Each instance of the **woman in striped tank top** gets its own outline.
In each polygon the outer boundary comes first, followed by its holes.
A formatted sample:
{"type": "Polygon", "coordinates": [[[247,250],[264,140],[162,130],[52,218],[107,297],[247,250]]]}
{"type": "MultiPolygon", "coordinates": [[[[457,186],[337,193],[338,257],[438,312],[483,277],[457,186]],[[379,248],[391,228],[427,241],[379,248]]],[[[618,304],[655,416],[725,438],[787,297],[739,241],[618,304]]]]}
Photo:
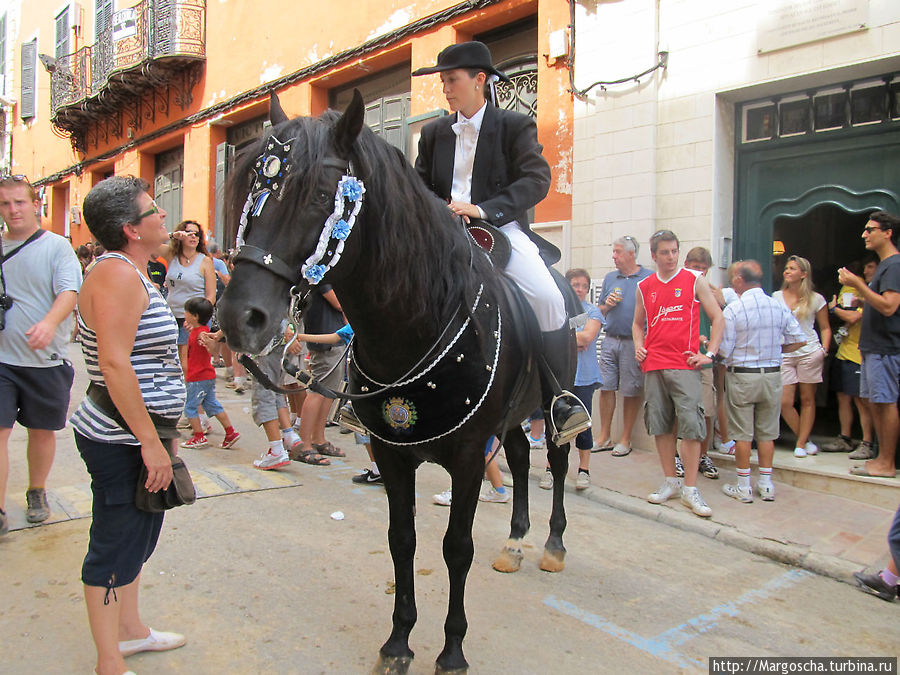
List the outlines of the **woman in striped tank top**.
{"type": "Polygon", "coordinates": [[[81,570],[90,627],[98,653],[97,674],[127,672],[123,657],[138,652],[172,649],[186,643],[183,635],[153,631],[139,618],[138,606],[140,570],[155,548],[164,516],[137,510],[134,499],[140,468],[148,467],[147,490],[165,489],[173,478],[169,452],[176,452],[173,441],[161,441],[153,419],[175,423],[184,405],[185,390],[176,347],[177,326],[168,305],[146,276],[147,262],[169,238],[164,222],[166,213],[147,195],[147,184],[139,178],[114,176],[96,185],[84,199],[83,214],[93,236],[110,252],[98,259],[85,278],[78,302],[78,322],[91,388],[69,421],[75,429],[75,442],[92,478],[93,503],[89,547],[81,570]]]}

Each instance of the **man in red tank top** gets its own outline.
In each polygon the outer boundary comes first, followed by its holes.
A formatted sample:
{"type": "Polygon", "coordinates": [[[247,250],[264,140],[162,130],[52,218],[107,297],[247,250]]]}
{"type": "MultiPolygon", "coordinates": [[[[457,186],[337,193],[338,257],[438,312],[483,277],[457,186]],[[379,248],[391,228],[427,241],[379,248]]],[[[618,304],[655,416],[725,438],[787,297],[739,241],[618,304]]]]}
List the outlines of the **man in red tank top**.
{"type": "Polygon", "coordinates": [[[714,360],[722,336],[724,324],[722,313],[706,280],[696,272],[679,267],[679,241],[672,231],[661,230],[650,238],[651,254],[658,271],[638,283],[633,328],[635,356],[645,374],[645,423],[649,434],[653,435],[666,479],[659,489],[647,497],[651,503],[661,504],[680,493],[682,502],[698,516],[709,517],[712,512],[696,488],[701,443],[706,434],[699,367],[714,360]],[[699,310],[701,303],[712,323],[708,352],[699,354],[699,310]],[[680,452],[685,472],[683,481],[675,475],[676,429],[682,441],[680,452]]]}

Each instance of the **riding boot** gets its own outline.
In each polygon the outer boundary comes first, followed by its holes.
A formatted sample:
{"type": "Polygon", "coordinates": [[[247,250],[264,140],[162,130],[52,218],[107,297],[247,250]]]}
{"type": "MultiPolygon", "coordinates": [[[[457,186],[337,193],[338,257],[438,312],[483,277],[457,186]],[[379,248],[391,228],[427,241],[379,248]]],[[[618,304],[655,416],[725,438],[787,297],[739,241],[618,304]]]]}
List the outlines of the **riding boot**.
{"type": "Polygon", "coordinates": [[[591,419],[582,403],[575,395],[561,387],[560,382],[573,382],[576,366],[576,354],[572,329],[567,325],[557,330],[542,333],[542,341],[543,351],[538,361],[544,405],[543,405],[548,434],[554,444],[560,446],[570,442],[581,432],[591,428],[591,419]]]}

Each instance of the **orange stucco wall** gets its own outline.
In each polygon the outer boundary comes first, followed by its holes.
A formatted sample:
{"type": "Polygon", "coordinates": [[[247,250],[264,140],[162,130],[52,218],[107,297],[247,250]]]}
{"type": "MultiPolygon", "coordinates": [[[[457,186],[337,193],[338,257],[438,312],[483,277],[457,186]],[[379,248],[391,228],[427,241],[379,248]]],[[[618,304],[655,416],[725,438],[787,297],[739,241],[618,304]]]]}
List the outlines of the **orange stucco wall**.
{"type": "MultiPolygon", "coordinates": [[[[154,120],[142,119],[140,127],[129,130],[124,122],[121,137],[103,133],[91,137],[86,154],[77,153],[50,125],[50,74],[37,63],[37,116],[25,124],[17,115],[13,135],[12,169],[37,181],[83,162],[83,171],[73,172],[47,186],[47,212],[43,225],[61,232],[72,205],[78,206],[91,186],[110,171],[139,175],[152,184],[155,154],[182,145],[184,153],[183,215],[211,224],[215,211],[215,145],[224,141],[227,126],[261,115],[267,108],[267,97],[262,95],[150,141],[146,138],[171,123],[205,111],[215,105],[420,19],[459,4],[457,0],[356,0],[351,11],[335,11],[333,3],[268,0],[264,3],[229,0],[209,0],[206,9],[206,63],[201,79],[192,89],[193,100],[183,109],[170,94],[167,114],[156,108],[154,120]],[[117,151],[115,156],[99,164],[93,159],[107,151],[117,151]]],[[[550,195],[537,209],[537,221],[562,221],[571,219],[572,97],[567,93],[568,75],[564,65],[550,64],[541,56],[546,50],[548,33],[568,25],[568,6],[560,0],[506,0],[486,8],[465,13],[449,22],[433,25],[404,39],[342,63],[278,90],[283,106],[290,115],[317,114],[326,108],[330,89],[398,64],[409,64],[411,69],[434,63],[438,52],[445,46],[529,16],[538,16],[538,88],[539,134],[555,176],[550,195]]],[[[9,37],[18,78],[21,43],[37,35],[39,53],[53,53],[54,15],[62,6],[59,0],[22,0],[18,31],[9,37]]],[[[411,78],[411,115],[446,107],[438,78],[411,78]]],[[[83,3],[82,29],[72,34],[72,50],[94,43],[93,3],[83,3]]],[[[91,238],[85,225],[69,224],[73,243],[78,244],[91,238]]],[[[137,4],[131,0],[116,0],[116,11],[137,4]]],[[[17,97],[21,86],[16,81],[14,91],[17,97]]]]}

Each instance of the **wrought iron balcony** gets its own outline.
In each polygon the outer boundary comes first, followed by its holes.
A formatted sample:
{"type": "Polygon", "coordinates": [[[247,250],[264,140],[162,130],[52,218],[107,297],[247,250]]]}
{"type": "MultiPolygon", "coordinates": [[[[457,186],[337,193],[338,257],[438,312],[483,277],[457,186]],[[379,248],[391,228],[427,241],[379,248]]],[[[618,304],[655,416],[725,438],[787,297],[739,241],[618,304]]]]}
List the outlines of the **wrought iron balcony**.
{"type": "Polygon", "coordinates": [[[140,129],[144,120],[153,120],[157,111],[167,113],[171,97],[184,111],[193,99],[192,90],[200,78],[205,57],[206,28],[205,23],[206,0],[144,0],[133,7],[133,18],[118,12],[118,21],[98,35],[95,43],[58,59],[51,73],[51,104],[53,125],[71,134],[73,147],[84,152],[90,142],[106,141],[110,135],[121,136],[123,132],[123,114],[130,128],[140,129]]]}

